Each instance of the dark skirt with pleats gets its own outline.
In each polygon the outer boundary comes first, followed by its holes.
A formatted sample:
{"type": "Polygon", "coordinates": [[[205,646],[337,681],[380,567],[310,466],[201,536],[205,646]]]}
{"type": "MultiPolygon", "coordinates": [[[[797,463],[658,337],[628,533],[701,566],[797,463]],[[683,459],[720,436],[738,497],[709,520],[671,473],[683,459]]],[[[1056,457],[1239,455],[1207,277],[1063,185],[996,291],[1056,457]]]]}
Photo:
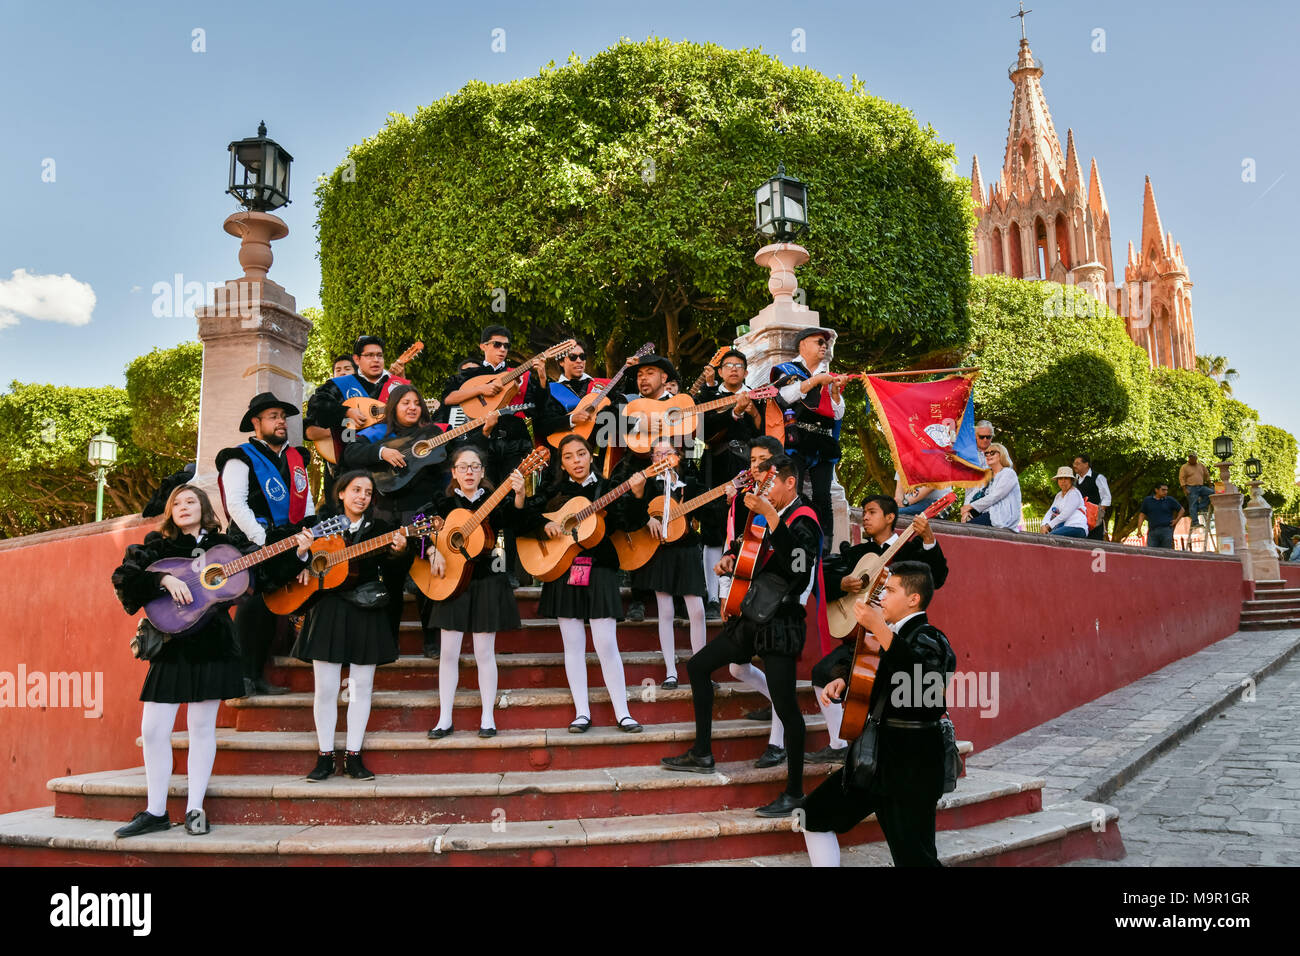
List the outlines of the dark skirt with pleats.
{"type": "Polygon", "coordinates": [[[442,629],[461,632],[495,633],[520,628],[521,622],[517,602],[507,575],[502,572],[470,580],[469,586],[457,597],[447,601],[429,601],[426,608],[425,627],[431,629],[442,629]]]}
{"type": "Polygon", "coordinates": [[[661,545],[646,564],[632,572],[630,576],[630,586],[634,589],[643,589],[678,596],[696,595],[703,597],[706,593],[706,585],[701,544],[697,541],[681,545],[669,546],[661,545]]]}
{"type": "Polygon", "coordinates": [[[336,591],[328,591],[321,596],[308,612],[301,631],[292,650],[292,656],[307,662],[317,660],[343,664],[378,665],[389,663],[397,659],[398,651],[387,608],[362,609],[348,602],[336,591]]]}
{"type": "Polygon", "coordinates": [[[539,616],[543,618],[572,618],[587,620],[606,618],[623,619],[619,569],[593,566],[590,575],[590,583],[585,586],[569,585],[567,573],[558,580],[543,583],[539,605],[539,616]]]}
{"type": "Polygon", "coordinates": [[[228,616],[215,619],[205,628],[192,636],[172,637],[150,664],[139,699],[143,701],[163,703],[180,703],[237,698],[243,695],[244,689],[238,648],[228,616]]]}

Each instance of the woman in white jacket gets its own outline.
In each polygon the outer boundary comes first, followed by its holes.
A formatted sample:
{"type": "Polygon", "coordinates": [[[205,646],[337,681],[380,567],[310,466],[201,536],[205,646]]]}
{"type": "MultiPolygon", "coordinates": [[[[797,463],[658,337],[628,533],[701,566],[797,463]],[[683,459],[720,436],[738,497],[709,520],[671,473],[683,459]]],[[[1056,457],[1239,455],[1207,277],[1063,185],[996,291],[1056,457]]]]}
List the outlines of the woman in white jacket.
{"type": "Polygon", "coordinates": [[[973,523],[1015,531],[1020,527],[1022,500],[1018,477],[1012,466],[1012,461],[1004,445],[997,443],[990,445],[985,454],[986,463],[993,473],[989,483],[978,496],[972,496],[962,508],[961,518],[963,522],[973,523]]]}
{"type": "Polygon", "coordinates": [[[1073,537],[1086,538],[1088,530],[1086,505],[1082,494],[1074,487],[1075,477],[1073,470],[1068,466],[1062,466],[1055,475],[1055,479],[1060,489],[1042,523],[1042,530],[1046,533],[1073,537]]]}

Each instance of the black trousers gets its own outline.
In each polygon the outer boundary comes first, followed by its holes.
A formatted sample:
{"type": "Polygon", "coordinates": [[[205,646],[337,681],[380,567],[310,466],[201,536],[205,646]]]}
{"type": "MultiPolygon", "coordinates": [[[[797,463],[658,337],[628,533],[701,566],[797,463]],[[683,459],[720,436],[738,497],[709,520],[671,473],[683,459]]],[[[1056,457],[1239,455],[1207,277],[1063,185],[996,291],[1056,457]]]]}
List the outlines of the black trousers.
{"type": "MultiPolygon", "coordinates": [[[[761,655],[774,711],[784,725],[788,769],[786,792],[794,796],[803,796],[803,763],[805,734],[805,725],[796,697],[796,658],[781,654],[770,653],[761,655]]],[[[712,673],[730,663],[747,663],[753,656],[752,645],[747,655],[742,641],[734,640],[728,631],[708,643],[688,661],[687,668],[692,690],[696,727],[696,740],[692,750],[698,757],[711,754],[711,731],[713,700],[712,673]]]]}
{"type": "Polygon", "coordinates": [[[844,768],[840,767],[806,798],[804,805],[805,816],[804,827],[811,832],[847,832],[874,812],[888,845],[896,867],[940,867],[935,842],[937,797],[904,797],[873,794],[853,787],[846,791],[843,784],[844,768]]]}
{"type": "Polygon", "coordinates": [[[255,680],[263,678],[270,648],[276,632],[276,616],[269,610],[260,594],[255,593],[245,597],[237,604],[233,624],[239,647],[243,677],[255,680]]]}
{"type": "Polygon", "coordinates": [[[806,474],[812,485],[812,505],[821,528],[824,542],[823,552],[828,553],[832,549],[834,536],[833,513],[830,490],[834,478],[836,462],[819,458],[815,464],[808,465],[806,459],[796,448],[788,452],[796,461],[800,469],[799,484],[801,488],[806,474]]]}
{"type": "Polygon", "coordinates": [[[1087,537],[1096,540],[1106,540],[1106,520],[1104,518],[1098,522],[1097,526],[1091,529],[1088,533],[1087,537]]]}

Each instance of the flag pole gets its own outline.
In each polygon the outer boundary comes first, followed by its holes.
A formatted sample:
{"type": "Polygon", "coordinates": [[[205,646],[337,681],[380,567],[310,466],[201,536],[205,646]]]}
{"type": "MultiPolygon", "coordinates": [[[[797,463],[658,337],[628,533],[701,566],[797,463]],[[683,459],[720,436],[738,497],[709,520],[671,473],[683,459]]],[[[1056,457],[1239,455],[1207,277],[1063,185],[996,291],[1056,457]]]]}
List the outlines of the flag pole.
{"type": "Polygon", "coordinates": [[[927,369],[886,373],[851,373],[856,377],[887,378],[931,374],[979,371],[981,367],[958,367],[953,368],[927,369]]]}

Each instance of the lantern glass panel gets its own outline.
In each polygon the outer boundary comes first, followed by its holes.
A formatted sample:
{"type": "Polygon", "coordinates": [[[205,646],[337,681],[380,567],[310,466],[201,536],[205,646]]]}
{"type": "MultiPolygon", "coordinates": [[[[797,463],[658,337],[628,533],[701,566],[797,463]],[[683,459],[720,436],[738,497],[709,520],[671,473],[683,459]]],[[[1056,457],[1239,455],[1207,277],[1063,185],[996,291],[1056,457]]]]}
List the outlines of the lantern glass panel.
{"type": "Polygon", "coordinates": [[[1214,452],[1221,460],[1225,460],[1231,457],[1233,448],[1232,439],[1226,435],[1220,435],[1215,439],[1214,446],[1214,452]]]}
{"type": "Polygon", "coordinates": [[[1246,475],[1253,480],[1259,478],[1262,472],[1262,462],[1258,459],[1253,457],[1246,460],[1245,465],[1246,475]]]}

